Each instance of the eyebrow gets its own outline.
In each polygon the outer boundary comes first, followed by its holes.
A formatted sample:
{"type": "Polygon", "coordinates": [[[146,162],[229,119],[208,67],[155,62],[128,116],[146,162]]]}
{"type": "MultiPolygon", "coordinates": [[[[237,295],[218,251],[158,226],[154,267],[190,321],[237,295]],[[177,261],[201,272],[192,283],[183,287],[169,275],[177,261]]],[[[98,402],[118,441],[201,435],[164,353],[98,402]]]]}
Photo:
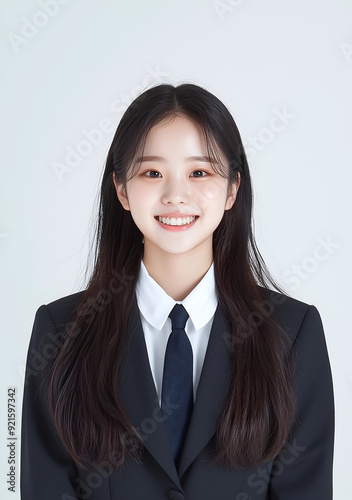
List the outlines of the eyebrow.
{"type": "MultiPolygon", "coordinates": [[[[188,161],[197,161],[207,163],[213,163],[217,164],[218,162],[214,159],[208,156],[192,156],[185,159],[188,161]]],[[[159,156],[145,156],[137,158],[136,163],[142,162],[157,161],[168,161],[164,158],[159,156]]]]}

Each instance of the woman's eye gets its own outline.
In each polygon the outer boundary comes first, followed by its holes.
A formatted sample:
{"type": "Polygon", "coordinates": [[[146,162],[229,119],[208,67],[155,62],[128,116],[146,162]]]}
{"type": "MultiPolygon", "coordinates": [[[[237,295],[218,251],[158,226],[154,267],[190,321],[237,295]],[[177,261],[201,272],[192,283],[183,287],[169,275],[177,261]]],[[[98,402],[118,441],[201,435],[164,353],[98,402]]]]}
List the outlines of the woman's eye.
{"type": "Polygon", "coordinates": [[[151,170],[144,173],[144,175],[146,175],[148,177],[158,178],[159,175],[160,177],[160,173],[156,171],[151,170]]]}
{"type": "Polygon", "coordinates": [[[207,175],[207,172],[201,170],[197,170],[192,173],[192,176],[197,177],[203,177],[207,175]]]}

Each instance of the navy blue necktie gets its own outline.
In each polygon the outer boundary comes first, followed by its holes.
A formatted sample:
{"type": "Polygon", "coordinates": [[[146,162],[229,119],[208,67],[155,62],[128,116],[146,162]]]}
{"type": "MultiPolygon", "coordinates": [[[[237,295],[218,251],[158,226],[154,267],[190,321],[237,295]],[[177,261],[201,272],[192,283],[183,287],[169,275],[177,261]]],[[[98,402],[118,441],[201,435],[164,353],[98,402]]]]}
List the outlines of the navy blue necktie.
{"type": "Polygon", "coordinates": [[[189,316],[184,307],[180,304],[176,304],[169,315],[172,322],[172,331],[169,337],[165,355],[163,376],[161,408],[165,418],[164,422],[173,455],[176,463],[178,462],[192,412],[193,406],[193,356],[192,347],[184,328],[189,316]]]}

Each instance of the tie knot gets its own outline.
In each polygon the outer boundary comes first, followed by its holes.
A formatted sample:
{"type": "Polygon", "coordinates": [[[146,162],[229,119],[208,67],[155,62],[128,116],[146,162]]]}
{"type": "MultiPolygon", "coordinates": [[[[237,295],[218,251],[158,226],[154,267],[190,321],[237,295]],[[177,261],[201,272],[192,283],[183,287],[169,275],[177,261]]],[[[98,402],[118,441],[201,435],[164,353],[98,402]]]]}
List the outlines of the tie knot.
{"type": "Polygon", "coordinates": [[[175,304],[175,305],[169,315],[170,318],[172,322],[172,329],[184,329],[189,315],[183,306],[183,305],[179,304],[175,304]]]}

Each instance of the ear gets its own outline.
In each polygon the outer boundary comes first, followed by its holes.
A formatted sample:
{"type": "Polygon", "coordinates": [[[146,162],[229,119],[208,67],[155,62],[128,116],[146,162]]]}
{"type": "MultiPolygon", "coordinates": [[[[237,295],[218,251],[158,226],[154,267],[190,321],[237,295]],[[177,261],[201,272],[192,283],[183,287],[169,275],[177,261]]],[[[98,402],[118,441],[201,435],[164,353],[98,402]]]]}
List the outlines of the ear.
{"type": "Polygon", "coordinates": [[[225,210],[227,210],[231,209],[236,200],[237,194],[240,185],[241,177],[240,179],[240,174],[238,171],[237,181],[236,183],[232,183],[231,188],[231,190],[228,196],[225,207],[225,210]]]}
{"type": "Polygon", "coordinates": [[[129,204],[126,191],[124,187],[120,184],[118,184],[114,171],[113,176],[113,180],[117,196],[121,204],[125,210],[130,210],[129,204]]]}

